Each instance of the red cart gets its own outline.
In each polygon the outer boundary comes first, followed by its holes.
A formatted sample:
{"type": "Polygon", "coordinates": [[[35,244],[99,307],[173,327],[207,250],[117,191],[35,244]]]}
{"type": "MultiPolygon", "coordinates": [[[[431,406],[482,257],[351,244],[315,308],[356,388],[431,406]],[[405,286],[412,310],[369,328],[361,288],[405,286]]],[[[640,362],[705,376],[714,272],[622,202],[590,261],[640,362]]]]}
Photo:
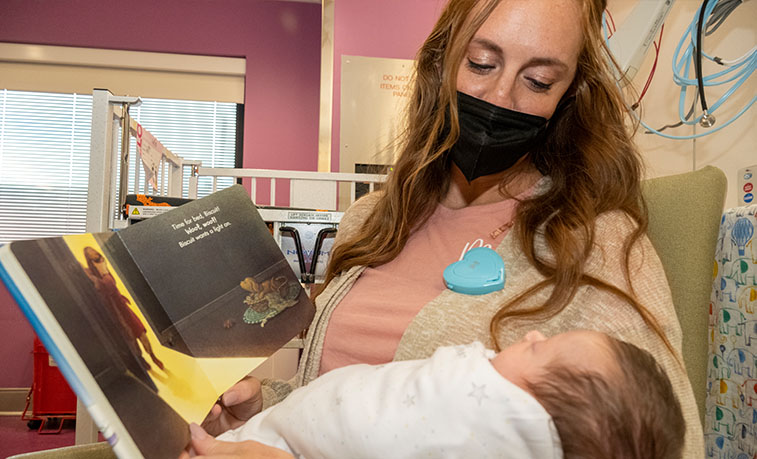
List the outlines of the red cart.
{"type": "Polygon", "coordinates": [[[26,400],[26,406],[22,415],[22,420],[26,420],[29,428],[37,428],[39,434],[60,433],[65,420],[76,418],[76,397],[65,380],[55,362],[50,356],[39,339],[35,335],[33,354],[33,382],[26,400]],[[49,421],[53,425],[57,425],[57,429],[45,429],[49,421]],[[32,405],[31,416],[28,415],[30,403],[32,405]]]}

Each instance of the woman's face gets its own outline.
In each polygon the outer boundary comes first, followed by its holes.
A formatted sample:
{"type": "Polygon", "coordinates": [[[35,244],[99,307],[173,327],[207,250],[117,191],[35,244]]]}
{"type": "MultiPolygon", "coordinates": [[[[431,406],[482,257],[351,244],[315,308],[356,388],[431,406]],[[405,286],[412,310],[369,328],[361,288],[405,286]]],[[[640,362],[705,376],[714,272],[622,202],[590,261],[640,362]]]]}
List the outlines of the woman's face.
{"type": "Polygon", "coordinates": [[[100,263],[104,261],[102,255],[94,249],[90,247],[86,247],[84,250],[85,258],[88,260],[90,260],[95,263],[100,263]]]}
{"type": "Polygon", "coordinates": [[[471,40],[458,72],[457,90],[504,108],[550,118],[562,96],[572,83],[576,70],[582,39],[579,4],[576,0],[502,0],[471,40]]]}

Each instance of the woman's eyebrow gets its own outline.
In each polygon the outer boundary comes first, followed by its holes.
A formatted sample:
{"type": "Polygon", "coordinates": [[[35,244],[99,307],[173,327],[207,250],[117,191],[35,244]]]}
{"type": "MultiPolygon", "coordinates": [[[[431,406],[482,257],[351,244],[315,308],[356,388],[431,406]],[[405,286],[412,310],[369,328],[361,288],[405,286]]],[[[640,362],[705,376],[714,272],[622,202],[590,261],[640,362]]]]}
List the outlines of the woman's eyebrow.
{"type": "Polygon", "coordinates": [[[503,52],[501,47],[495,43],[487,39],[483,38],[475,38],[471,40],[471,44],[476,44],[496,53],[502,54],[503,52]]]}
{"type": "Polygon", "coordinates": [[[525,67],[540,66],[546,66],[555,67],[561,71],[568,71],[569,69],[568,65],[562,61],[556,58],[544,57],[535,57],[530,59],[526,64],[525,67]]]}
{"type": "MultiPolygon", "coordinates": [[[[554,67],[563,72],[569,71],[569,66],[560,59],[552,57],[533,57],[527,61],[524,67],[544,66],[554,67]]],[[[501,55],[503,55],[503,50],[499,45],[492,41],[485,38],[478,37],[471,40],[471,44],[480,46],[486,49],[501,55]]]]}

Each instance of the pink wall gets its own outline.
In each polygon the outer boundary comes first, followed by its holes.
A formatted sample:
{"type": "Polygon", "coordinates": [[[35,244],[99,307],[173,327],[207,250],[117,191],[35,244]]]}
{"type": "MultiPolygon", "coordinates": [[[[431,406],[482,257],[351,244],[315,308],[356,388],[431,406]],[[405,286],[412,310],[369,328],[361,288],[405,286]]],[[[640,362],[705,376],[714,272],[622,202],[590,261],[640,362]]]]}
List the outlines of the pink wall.
{"type": "Polygon", "coordinates": [[[33,332],[26,320],[11,298],[4,284],[0,281],[0,370],[0,388],[15,388],[30,387],[32,380],[32,366],[33,332]]]}
{"type": "Polygon", "coordinates": [[[334,15],[334,70],[332,136],[332,156],[331,165],[332,171],[339,171],[339,152],[341,84],[341,55],[347,55],[369,57],[413,59],[426,37],[430,32],[447,0],[381,0],[350,0],[342,1],[336,0],[334,15]]]}
{"type": "MultiPolygon", "coordinates": [[[[10,42],[240,57],[247,58],[245,94],[244,167],[298,170],[317,170],[320,55],[320,6],[316,4],[257,0],[131,0],[127,2],[111,0],[2,0],[0,7],[0,42],[10,42]]],[[[4,286],[0,285],[0,370],[0,387],[28,387],[31,383],[31,360],[32,338],[31,330],[10,299],[4,286]]]]}

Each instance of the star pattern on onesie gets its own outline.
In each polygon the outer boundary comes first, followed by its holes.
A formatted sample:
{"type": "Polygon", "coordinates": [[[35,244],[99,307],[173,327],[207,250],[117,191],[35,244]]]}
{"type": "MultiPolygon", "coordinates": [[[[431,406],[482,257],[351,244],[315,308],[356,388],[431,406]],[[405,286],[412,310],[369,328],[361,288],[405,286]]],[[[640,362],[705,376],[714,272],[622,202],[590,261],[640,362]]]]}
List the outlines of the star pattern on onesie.
{"type": "Polygon", "coordinates": [[[402,403],[408,407],[409,408],[415,405],[415,396],[413,395],[408,394],[405,399],[402,403]]]}
{"type": "Polygon", "coordinates": [[[483,400],[489,398],[485,392],[486,388],[486,384],[479,385],[472,383],[473,388],[472,389],[468,396],[474,398],[477,402],[480,407],[483,400]]]}

